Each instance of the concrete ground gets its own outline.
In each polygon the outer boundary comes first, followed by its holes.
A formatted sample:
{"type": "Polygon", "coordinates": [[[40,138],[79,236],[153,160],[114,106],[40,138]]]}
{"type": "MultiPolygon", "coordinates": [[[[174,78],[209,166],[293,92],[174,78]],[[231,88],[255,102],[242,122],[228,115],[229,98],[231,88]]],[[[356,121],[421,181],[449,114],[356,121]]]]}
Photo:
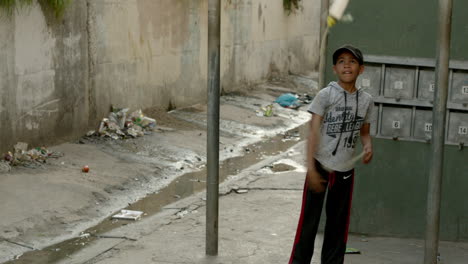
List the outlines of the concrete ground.
{"type": "MultiPolygon", "coordinates": [[[[0,263],[20,256],[32,250],[41,249],[78,236],[87,229],[95,226],[129,204],[133,204],[146,196],[165,190],[181,176],[196,172],[203,173],[206,162],[206,105],[196,105],[167,112],[156,107],[152,109],[143,109],[144,114],[157,120],[157,126],[155,131],[143,137],[132,139],[118,140],[84,137],[76,141],[48,147],[65,155],[56,159],[48,159],[46,163],[36,168],[14,167],[10,172],[0,172],[0,213],[0,263]],[[89,173],[83,173],[82,169],[86,164],[90,167],[89,173]]],[[[310,86],[311,80],[307,78],[309,87],[288,81],[258,85],[249,94],[225,95],[221,100],[220,143],[220,160],[232,162],[231,166],[225,165],[224,173],[234,173],[264,156],[282,149],[270,150],[258,148],[255,156],[243,161],[235,158],[248,157],[255,148],[255,144],[266,141],[275,137],[286,138],[289,131],[302,125],[309,120],[310,116],[303,108],[298,111],[281,107],[273,102],[282,93],[302,90],[314,94],[310,86]],[[274,103],[274,115],[270,117],[263,116],[261,108],[274,103]]],[[[174,202],[191,194],[191,184],[177,187],[164,198],[164,203],[174,202]]]]}
{"type": "MultiPolygon", "coordinates": [[[[166,113],[150,108],[144,113],[158,121],[158,130],[141,138],[119,141],[84,138],[78,141],[55,146],[50,149],[62,152],[66,155],[56,160],[51,160],[40,169],[15,168],[11,172],[0,174],[0,212],[0,262],[19,263],[88,263],[287,263],[292,245],[299,214],[304,176],[303,159],[304,144],[298,135],[303,135],[303,126],[311,116],[303,109],[296,111],[275,106],[273,118],[257,115],[260,108],[269,104],[280,94],[292,90],[281,84],[259,86],[249,95],[226,96],[222,99],[220,153],[222,162],[221,174],[228,177],[220,187],[219,226],[219,251],[217,257],[206,257],[205,252],[205,194],[201,186],[206,176],[204,169],[206,161],[206,106],[199,105],[166,113]],[[129,209],[142,208],[145,213],[140,221],[114,220],[108,218],[130,204],[129,209]],[[82,165],[90,165],[90,173],[81,173],[82,165]],[[157,199],[151,195],[161,195],[157,199]]],[[[346,263],[398,263],[422,263],[423,241],[419,240],[351,235],[349,246],[360,250],[361,254],[347,256],[346,263]]],[[[443,263],[465,263],[468,258],[468,243],[443,243],[440,249],[443,263]]],[[[314,263],[319,263],[321,235],[319,234],[314,263]]]]}
{"type": "MultiPolygon", "coordinates": [[[[162,212],[108,233],[107,237],[124,237],[128,239],[103,238],[92,242],[81,251],[67,257],[59,263],[77,264],[79,263],[94,264],[151,263],[267,263],[272,264],[287,263],[291,249],[299,214],[304,176],[303,158],[304,142],[300,142],[288,151],[266,159],[250,167],[229,179],[220,186],[218,257],[207,257],[205,253],[205,222],[206,218],[205,193],[202,192],[167,206],[162,212]]],[[[348,247],[359,249],[362,254],[351,254],[346,256],[345,263],[352,264],[414,264],[423,262],[424,244],[423,240],[382,237],[372,237],[355,234],[351,234],[348,247]]],[[[468,258],[468,243],[442,242],[440,246],[441,263],[464,264],[468,258]]],[[[316,246],[316,253],[312,263],[319,263],[322,236],[319,233],[316,246]]]]}

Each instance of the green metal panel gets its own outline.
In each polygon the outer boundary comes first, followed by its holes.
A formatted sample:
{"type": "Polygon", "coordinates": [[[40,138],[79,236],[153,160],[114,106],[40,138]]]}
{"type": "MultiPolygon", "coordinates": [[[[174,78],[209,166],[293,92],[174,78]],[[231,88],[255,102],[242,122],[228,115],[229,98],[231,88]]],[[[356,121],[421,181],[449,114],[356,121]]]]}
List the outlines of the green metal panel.
{"type": "MultiPolygon", "coordinates": [[[[409,57],[435,58],[438,15],[438,0],[398,0],[386,1],[364,0],[351,0],[346,12],[352,14],[354,21],[348,24],[344,23],[339,23],[330,30],[327,54],[327,81],[335,80],[331,70],[331,54],[338,47],[346,43],[354,44],[361,49],[364,54],[409,57]]],[[[452,30],[451,58],[458,60],[468,60],[468,18],[465,13],[468,8],[468,1],[460,0],[454,0],[452,30]]]]}
{"type": "MultiPolygon", "coordinates": [[[[383,139],[374,139],[374,159],[370,165],[358,165],[350,231],[354,232],[378,235],[385,235],[423,238],[425,231],[427,189],[430,158],[430,145],[426,143],[383,139]]],[[[346,43],[355,44],[366,54],[385,56],[435,58],[438,15],[438,0],[398,0],[386,1],[364,0],[351,0],[347,11],[353,15],[355,22],[348,24],[340,23],[331,29],[327,54],[327,81],[337,80],[332,72],[331,55],[336,48],[346,43]]],[[[465,201],[468,188],[468,150],[459,150],[457,146],[446,146],[443,182],[440,239],[468,241],[468,205],[465,201]]],[[[465,14],[468,9],[468,1],[454,0],[452,31],[451,60],[468,60],[468,18],[465,14]]]]}
{"type": "MultiPolygon", "coordinates": [[[[389,236],[414,237],[422,238],[425,231],[426,206],[428,170],[430,159],[430,145],[425,143],[402,141],[396,141],[384,139],[374,139],[374,158],[370,165],[357,165],[351,224],[350,230],[353,232],[389,236]]],[[[441,216],[441,239],[468,241],[468,203],[464,202],[468,184],[468,150],[460,150],[455,146],[446,146],[443,184],[441,216]]]]}

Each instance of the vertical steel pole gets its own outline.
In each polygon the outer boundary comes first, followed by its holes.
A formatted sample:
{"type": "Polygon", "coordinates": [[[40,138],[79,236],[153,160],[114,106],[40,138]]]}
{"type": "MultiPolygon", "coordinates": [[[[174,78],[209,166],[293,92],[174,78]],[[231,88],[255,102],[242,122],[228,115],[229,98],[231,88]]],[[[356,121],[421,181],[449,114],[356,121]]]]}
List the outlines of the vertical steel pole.
{"type": "Polygon", "coordinates": [[[325,79],[326,57],[326,50],[328,42],[328,33],[327,16],[328,18],[330,0],[321,0],[321,8],[320,33],[321,39],[320,37],[319,58],[319,74],[318,89],[320,89],[324,88],[325,84],[325,79]]]}
{"type": "Polygon", "coordinates": [[[433,127],[432,136],[433,142],[431,147],[432,159],[428,185],[426,229],[425,251],[424,264],[436,264],[437,260],[440,220],[440,214],[441,194],[443,167],[445,136],[446,111],[448,92],[449,65],[452,15],[452,0],[439,0],[439,22],[436,67],[436,88],[433,112],[433,127]]]}
{"type": "Polygon", "coordinates": [[[219,172],[219,128],[220,106],[219,102],[220,92],[220,19],[221,15],[220,0],[208,0],[208,98],[207,131],[207,180],[206,223],[206,254],[213,256],[218,255],[218,228],[219,172]]]}

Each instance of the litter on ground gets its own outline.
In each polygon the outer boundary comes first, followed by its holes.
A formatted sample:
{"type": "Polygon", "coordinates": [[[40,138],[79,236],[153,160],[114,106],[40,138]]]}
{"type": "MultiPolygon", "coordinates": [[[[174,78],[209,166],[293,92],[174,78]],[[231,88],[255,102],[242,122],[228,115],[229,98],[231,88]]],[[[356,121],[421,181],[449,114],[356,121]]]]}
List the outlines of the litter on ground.
{"type": "Polygon", "coordinates": [[[156,126],[156,120],[151,118],[144,115],[141,110],[134,111],[130,114],[127,114],[129,110],[128,108],[113,108],[111,113],[109,114],[108,118],[103,118],[97,131],[90,131],[85,135],[89,137],[96,135],[96,136],[107,137],[114,139],[131,138],[141,137],[141,136],[145,135],[145,132],[154,130],[156,126]]]}
{"type": "Polygon", "coordinates": [[[281,95],[275,100],[275,103],[277,103],[281,106],[286,108],[297,109],[302,106],[302,105],[311,103],[313,98],[310,95],[306,94],[301,95],[290,93],[286,93],[281,95]]]}
{"type": "Polygon", "coordinates": [[[3,155],[3,160],[0,165],[0,171],[10,171],[12,166],[22,166],[32,168],[43,167],[43,164],[47,162],[45,161],[50,158],[58,158],[63,156],[63,154],[59,152],[50,151],[45,147],[39,147],[33,148],[28,150],[28,144],[24,142],[18,142],[14,147],[14,152],[8,152],[3,155]]]}
{"type": "Polygon", "coordinates": [[[345,254],[361,254],[360,250],[355,248],[346,248],[345,254]]]}
{"type": "Polygon", "coordinates": [[[143,213],[142,211],[126,210],[121,210],[120,213],[116,214],[111,218],[115,219],[132,220],[137,220],[141,218],[141,216],[143,213]]]}

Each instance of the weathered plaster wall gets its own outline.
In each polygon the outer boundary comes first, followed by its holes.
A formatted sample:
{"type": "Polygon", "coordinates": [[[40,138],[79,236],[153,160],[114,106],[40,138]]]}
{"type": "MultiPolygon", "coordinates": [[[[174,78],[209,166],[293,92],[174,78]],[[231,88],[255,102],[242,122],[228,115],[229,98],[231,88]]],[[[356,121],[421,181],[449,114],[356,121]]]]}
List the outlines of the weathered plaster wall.
{"type": "Polygon", "coordinates": [[[93,37],[91,57],[94,64],[92,74],[93,82],[91,96],[93,103],[91,110],[98,115],[91,119],[100,118],[106,115],[110,105],[114,105],[135,108],[144,108],[152,106],[167,108],[170,103],[177,107],[191,104],[205,100],[207,61],[207,1],[169,0],[156,1],[152,0],[97,0],[92,2],[92,17],[91,30],[93,37]]]}
{"type": "Polygon", "coordinates": [[[72,10],[63,21],[57,22],[52,14],[47,11],[43,12],[38,4],[26,9],[18,11],[9,17],[2,13],[0,28],[0,59],[3,63],[0,67],[0,93],[1,97],[0,112],[1,125],[0,144],[0,150],[10,149],[18,141],[23,141],[34,144],[46,144],[57,143],[57,138],[66,139],[77,135],[81,127],[86,126],[88,117],[87,98],[87,43],[85,8],[85,1],[73,1],[72,10]]]}
{"type": "Polygon", "coordinates": [[[221,56],[222,86],[225,91],[242,89],[251,84],[265,80],[273,71],[280,73],[294,73],[307,74],[317,70],[320,29],[320,1],[302,1],[302,10],[289,15],[284,10],[282,1],[260,0],[223,0],[222,5],[222,45],[221,56]]]}
{"type": "MultiPolygon", "coordinates": [[[[0,26],[0,59],[4,62],[0,67],[0,117],[2,122],[0,150],[4,151],[11,148],[17,141],[24,141],[33,145],[52,144],[84,134],[90,128],[96,127],[101,119],[107,116],[111,105],[134,109],[152,107],[180,107],[206,101],[207,57],[207,21],[208,0],[74,0],[62,19],[57,19],[38,4],[26,9],[21,9],[10,18],[4,16],[0,26]]],[[[247,89],[251,84],[262,82],[274,71],[280,73],[307,73],[316,70],[319,38],[319,20],[320,0],[304,1],[302,10],[289,15],[284,11],[282,0],[222,0],[221,78],[224,91],[247,89]]]]}

